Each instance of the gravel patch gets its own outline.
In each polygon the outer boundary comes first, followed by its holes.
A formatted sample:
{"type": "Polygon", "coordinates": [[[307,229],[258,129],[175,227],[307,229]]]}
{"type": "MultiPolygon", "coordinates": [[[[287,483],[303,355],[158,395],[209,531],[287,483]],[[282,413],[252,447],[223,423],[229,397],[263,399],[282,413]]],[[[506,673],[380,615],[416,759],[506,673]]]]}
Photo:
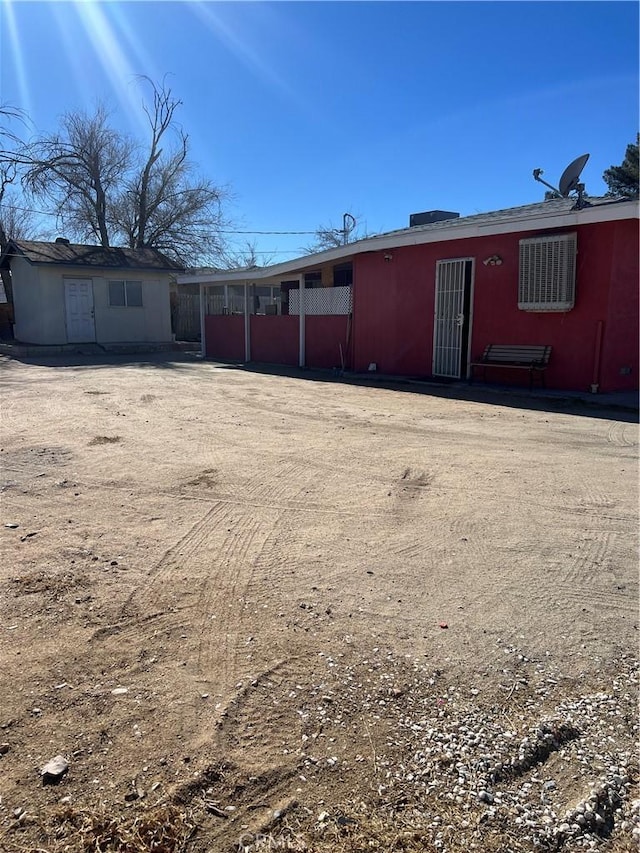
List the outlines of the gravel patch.
{"type": "MultiPolygon", "coordinates": [[[[627,840],[630,845],[640,840],[637,751],[638,731],[637,708],[638,666],[634,657],[621,655],[614,668],[604,668],[593,677],[602,689],[590,693],[580,679],[561,678],[549,660],[533,661],[515,648],[508,649],[515,666],[503,672],[513,680],[504,697],[484,695],[479,677],[477,687],[462,688],[440,671],[428,671],[420,661],[412,662],[375,650],[370,660],[350,664],[340,657],[324,657],[329,678],[311,691],[318,701],[301,708],[304,772],[310,776],[333,769],[344,776],[362,769],[371,776],[372,796],[356,799],[343,810],[364,835],[374,836],[368,823],[373,815],[390,829],[402,850],[404,834],[438,850],[491,849],[490,837],[513,842],[512,850],[578,850],[599,848],[609,839],[627,840]],[[367,755],[349,756],[349,736],[366,731],[371,746],[367,755]]],[[[331,820],[326,810],[315,831],[318,840],[330,834],[347,837],[356,834],[354,825],[331,820]]]]}

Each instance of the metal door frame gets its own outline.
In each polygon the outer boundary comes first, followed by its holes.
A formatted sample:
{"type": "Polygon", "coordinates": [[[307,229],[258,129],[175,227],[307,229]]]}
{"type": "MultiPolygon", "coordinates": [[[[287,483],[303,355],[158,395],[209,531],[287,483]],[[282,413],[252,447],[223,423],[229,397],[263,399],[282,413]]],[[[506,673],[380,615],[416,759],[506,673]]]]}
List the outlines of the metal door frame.
{"type": "MultiPolygon", "coordinates": [[[[432,375],[453,379],[468,378],[471,358],[471,349],[473,314],[475,274],[475,257],[459,257],[455,258],[439,259],[436,264],[434,295],[433,328],[432,369],[432,375]],[[439,283],[439,274],[441,265],[455,263],[466,264],[468,261],[471,265],[470,272],[468,313],[464,314],[464,307],[466,291],[466,284],[463,280],[462,297],[462,313],[463,321],[460,325],[464,328],[466,322],[468,325],[466,343],[466,362],[463,366],[460,362],[458,374],[454,375],[436,372],[436,361],[437,327],[436,323],[438,307],[439,283]]],[[[460,334],[459,359],[461,360],[463,345],[462,333],[460,334]]]]}

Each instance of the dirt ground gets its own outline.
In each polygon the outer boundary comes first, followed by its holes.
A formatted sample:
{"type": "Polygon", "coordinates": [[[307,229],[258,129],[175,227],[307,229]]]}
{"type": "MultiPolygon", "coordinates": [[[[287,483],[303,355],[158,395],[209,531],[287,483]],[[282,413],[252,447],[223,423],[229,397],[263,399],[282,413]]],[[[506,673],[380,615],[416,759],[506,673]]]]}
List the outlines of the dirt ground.
{"type": "MultiPolygon", "coordinates": [[[[68,851],[395,850],[527,849],[539,844],[509,804],[525,778],[549,794],[548,825],[586,797],[597,780],[623,765],[622,804],[605,832],[589,837],[601,849],[632,849],[630,805],[637,793],[636,655],[638,642],[638,430],[631,415],[567,409],[561,402],[530,408],[509,398],[450,399],[446,395],[253,372],[186,359],[37,364],[1,359],[0,536],[0,850],[68,851]],[[585,727],[597,717],[605,697],[618,708],[589,752],[581,726],[506,775],[494,772],[496,806],[478,799],[478,784],[439,790],[453,765],[465,780],[460,755],[442,746],[436,755],[423,745],[474,731],[471,745],[489,737],[516,740],[548,718],[557,722],[586,706],[585,727]],[[39,768],[60,753],[70,766],[58,784],[43,784],[39,768]]],[[[586,846],[585,837],[554,831],[554,849],[586,846]]],[[[484,767],[486,748],[468,766],[484,767]]]]}

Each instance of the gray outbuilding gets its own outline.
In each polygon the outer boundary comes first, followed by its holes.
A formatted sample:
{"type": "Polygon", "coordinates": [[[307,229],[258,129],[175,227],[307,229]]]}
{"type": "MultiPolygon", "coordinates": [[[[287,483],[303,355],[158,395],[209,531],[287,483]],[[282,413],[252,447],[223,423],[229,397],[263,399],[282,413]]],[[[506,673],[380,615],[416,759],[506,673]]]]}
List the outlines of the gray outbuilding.
{"type": "Polygon", "coordinates": [[[11,240],[0,257],[0,269],[10,269],[10,294],[6,294],[13,303],[14,335],[16,341],[29,344],[58,345],[88,343],[109,344],[166,343],[172,340],[170,301],[170,279],[183,269],[157,250],[149,248],[134,249],[73,244],[61,237],[54,242],[11,240]]]}

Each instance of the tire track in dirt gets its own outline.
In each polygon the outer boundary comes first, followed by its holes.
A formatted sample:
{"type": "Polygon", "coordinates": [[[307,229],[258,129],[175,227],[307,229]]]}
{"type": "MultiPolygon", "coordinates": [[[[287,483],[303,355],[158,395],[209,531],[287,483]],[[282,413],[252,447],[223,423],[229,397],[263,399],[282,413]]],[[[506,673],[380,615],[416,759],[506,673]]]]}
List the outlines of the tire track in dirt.
{"type": "Polygon", "coordinates": [[[168,579],[184,569],[180,564],[189,562],[200,553],[221,525],[225,524],[233,513],[234,507],[221,502],[217,502],[204,513],[176,543],[169,547],[148,574],[146,583],[133,591],[123,609],[123,615],[130,616],[126,611],[133,605],[140,609],[157,606],[166,592],[166,583],[168,579]]]}
{"type": "MultiPolygon", "coordinates": [[[[288,733],[300,725],[299,717],[291,702],[284,699],[284,694],[290,694],[295,686],[304,662],[296,658],[280,659],[257,674],[235,692],[225,705],[221,713],[216,732],[218,745],[226,751],[244,747],[256,747],[262,750],[273,744],[273,732],[278,730],[275,717],[281,725],[285,719],[288,733]]],[[[272,758],[273,762],[282,756],[276,753],[272,758]]]]}
{"type": "Polygon", "coordinates": [[[173,797],[177,803],[195,805],[214,815],[213,819],[200,821],[198,827],[199,850],[227,852],[277,849],[271,845],[276,843],[279,849],[296,850],[309,849],[287,844],[283,839],[290,837],[295,840],[294,832],[288,832],[282,821],[288,810],[297,805],[297,799],[292,796],[292,780],[300,771],[299,762],[281,760],[264,765],[246,765],[246,756],[240,755],[237,761],[218,762],[203,769],[198,779],[179,786],[173,797]],[[233,821],[220,820],[221,815],[227,816],[227,812],[221,812],[221,805],[227,802],[234,803],[233,821]],[[269,835],[273,830],[281,837],[277,841],[269,835]]]}
{"type": "Polygon", "coordinates": [[[310,470],[308,465],[303,462],[292,460],[281,460],[274,465],[275,471],[265,472],[264,479],[261,477],[256,479],[243,490],[242,497],[248,501],[255,501],[269,503],[281,502],[291,495],[291,481],[298,483],[297,495],[302,491],[302,485],[311,482],[310,470]]]}
{"type": "MultiPolygon", "coordinates": [[[[272,618],[269,607],[265,613],[264,604],[273,600],[274,583],[264,582],[263,573],[268,570],[275,582],[290,553],[293,512],[279,506],[263,508],[263,518],[256,517],[255,505],[249,504],[234,507],[239,516],[228,532],[233,536],[222,546],[218,566],[218,576],[215,583],[208,582],[200,597],[201,602],[199,627],[198,670],[203,680],[209,680],[214,674],[226,697],[221,732],[225,732],[231,722],[230,713],[233,708],[233,720],[240,715],[260,719],[263,700],[256,707],[256,687],[276,669],[291,668],[291,649],[285,644],[283,648],[259,648],[258,657],[281,655],[280,661],[250,679],[250,687],[242,683],[232,691],[231,686],[239,677],[247,679],[247,671],[256,670],[252,654],[247,655],[247,662],[240,663],[238,655],[245,646],[240,640],[249,632],[259,637],[264,617],[272,618]]],[[[307,486],[317,476],[315,470],[299,463],[292,463],[279,472],[278,483],[257,483],[247,496],[249,500],[288,502],[302,500],[307,486]]]]}
{"type": "Polygon", "coordinates": [[[617,421],[610,424],[607,434],[607,442],[617,447],[634,447],[638,446],[638,429],[637,425],[632,425],[617,421]]]}
{"type": "MultiPolygon", "coordinates": [[[[235,643],[230,642],[226,655],[232,661],[242,649],[256,651],[248,656],[253,662],[243,664],[245,682],[227,699],[218,727],[219,742],[226,749],[234,749],[243,744],[247,746],[272,744],[273,732],[280,725],[275,718],[290,728],[299,724],[298,714],[289,707],[287,712],[271,694],[273,687],[285,689],[287,684],[294,686],[299,678],[308,679],[308,662],[304,662],[312,653],[292,645],[289,633],[282,634],[282,640],[265,648],[259,644],[263,619],[271,619],[287,595],[282,583],[288,576],[287,570],[296,560],[305,535],[296,522],[300,512],[279,509],[271,518],[268,530],[264,526],[252,541],[252,552],[245,555],[251,566],[243,579],[242,590],[234,586],[233,596],[242,604],[227,636],[228,641],[233,639],[229,634],[234,633],[235,643]],[[238,639],[249,634],[257,639],[258,647],[243,645],[238,639]],[[246,672],[255,672],[256,666],[275,660],[249,677],[246,672]]],[[[292,465],[287,470],[288,483],[279,483],[279,499],[287,501],[301,497],[304,487],[296,489],[295,477],[300,468],[292,465]]],[[[233,666],[234,677],[241,676],[240,666],[233,666]]],[[[277,750],[272,757],[273,762],[282,758],[277,750]]],[[[229,603],[229,597],[223,594],[220,601],[229,603]]]]}
{"type": "MultiPolygon", "coordinates": [[[[195,629],[197,677],[201,680],[209,680],[213,674],[226,693],[236,677],[236,661],[241,631],[246,615],[246,591],[252,580],[256,565],[264,567],[265,548],[272,553],[271,562],[280,563],[279,550],[287,546],[281,535],[273,537],[273,531],[288,511],[280,506],[272,507],[274,499],[278,504],[304,499],[305,488],[317,475],[316,471],[300,463],[291,463],[281,470],[277,479],[257,477],[243,495],[247,503],[239,497],[233,501],[216,501],[164,554],[124,604],[119,622],[95,632],[94,640],[106,639],[118,633],[118,643],[134,638],[138,644],[150,640],[152,635],[182,632],[191,622],[195,629]],[[257,510],[254,504],[256,500],[264,503],[257,510]],[[155,617],[148,619],[149,610],[155,617]]],[[[260,625],[251,625],[254,632],[260,625]]]]}
{"type": "Polygon", "coordinates": [[[241,504],[294,511],[299,509],[338,514],[355,514],[353,498],[350,493],[357,484],[358,469],[355,465],[352,470],[345,465],[338,466],[309,459],[286,459],[276,456],[268,460],[269,467],[260,475],[254,475],[247,484],[225,481],[224,486],[229,500],[234,500],[241,504]]]}
{"type": "MultiPolygon", "coordinates": [[[[627,514],[622,510],[616,513],[601,513],[601,509],[612,509],[619,506],[610,493],[603,491],[593,484],[593,481],[580,478],[578,489],[574,487],[579,475],[575,475],[573,492],[585,497],[582,505],[577,506],[574,499],[569,495],[563,504],[557,501],[559,487],[554,489],[552,497],[545,501],[542,495],[536,497],[527,492],[511,492],[500,486],[498,496],[498,486],[485,486],[474,482],[466,499],[471,500],[471,493],[476,504],[483,502],[489,506],[492,501],[497,504],[540,509],[552,513],[564,513],[581,516],[590,516],[596,521],[605,520],[626,522],[632,525],[636,525],[636,515],[627,514]]],[[[437,495],[440,507],[444,505],[445,500],[450,507],[455,496],[460,493],[460,486],[449,485],[439,477],[432,493],[437,495]]],[[[389,482],[381,479],[380,482],[385,484],[389,492],[389,482]]]]}
{"type": "Polygon", "coordinates": [[[404,537],[399,535],[397,545],[393,538],[389,542],[388,552],[389,556],[409,560],[413,560],[421,557],[433,551],[435,548],[440,547],[444,544],[444,540],[436,538],[431,532],[417,535],[415,539],[407,545],[404,541],[404,537]]]}
{"type": "MultiPolygon", "coordinates": [[[[575,466],[573,472],[566,471],[563,478],[566,488],[570,490],[568,494],[572,501],[571,507],[575,511],[595,511],[602,510],[615,511],[620,507],[619,494],[616,488],[616,482],[609,472],[610,465],[608,452],[601,450],[598,454],[596,466],[595,459],[591,460],[591,464],[575,466]]],[[[613,435],[619,435],[623,424],[612,424],[613,435]]],[[[616,448],[622,445],[616,443],[612,446],[616,448]]],[[[621,454],[616,453],[616,458],[621,454]]],[[[634,459],[638,455],[634,453],[634,459]]]]}
{"type": "Polygon", "coordinates": [[[610,531],[597,531],[592,533],[590,537],[582,537],[579,544],[587,546],[580,548],[574,548],[575,553],[571,555],[569,563],[564,560],[560,563],[562,567],[559,583],[567,585],[574,583],[590,583],[598,578],[604,563],[611,550],[611,543],[614,536],[610,531]]]}
{"type": "MultiPolygon", "coordinates": [[[[308,466],[292,464],[285,469],[275,489],[264,483],[252,491],[251,500],[266,501],[258,507],[269,516],[269,524],[262,522],[251,539],[252,553],[245,549],[242,557],[251,570],[246,573],[242,592],[244,604],[243,613],[244,621],[250,615],[252,619],[252,632],[260,628],[260,607],[256,605],[273,596],[273,581],[279,577],[287,563],[291,561],[294,519],[301,511],[307,486],[316,478],[316,472],[308,466]],[[265,583],[264,572],[272,574],[265,583]],[[270,505],[273,499],[279,502],[274,506],[270,505]],[[255,608],[249,613],[249,605],[255,608]],[[304,472],[301,483],[299,476],[304,472]],[[255,579],[257,574],[261,575],[260,579],[255,579]],[[249,591],[254,598],[249,599],[249,591]]],[[[247,518],[253,518],[256,510],[254,502],[243,507],[239,502],[235,508],[245,513],[247,518]]]]}
{"type": "MultiPolygon", "coordinates": [[[[97,630],[93,637],[93,642],[103,642],[118,650],[121,660],[126,646],[136,646],[127,655],[132,662],[139,648],[157,648],[156,655],[170,637],[185,637],[187,644],[184,655],[192,660],[191,677],[201,684],[209,684],[224,704],[233,700],[237,679],[245,677],[249,663],[242,664],[237,657],[242,648],[243,626],[246,616],[246,591],[253,575],[256,558],[279,516],[271,511],[260,519],[234,505],[214,506],[170,549],[151,574],[149,588],[142,586],[131,595],[119,624],[97,630]],[[190,587],[186,596],[179,588],[183,583],[190,587]]],[[[183,706],[183,718],[192,718],[195,728],[211,732],[207,705],[183,706]]],[[[258,630],[260,626],[253,624],[252,631],[258,630]]]]}
{"type": "MultiPolygon", "coordinates": [[[[420,487],[412,493],[410,500],[402,499],[395,506],[395,523],[386,540],[383,550],[390,557],[409,561],[437,559],[447,553],[459,563],[476,565],[485,563],[489,554],[489,539],[486,533],[491,524],[484,511],[480,511],[466,492],[440,487],[431,490],[432,477],[421,473],[419,477],[420,487]],[[411,527],[413,541],[407,542],[406,527],[411,527]]],[[[458,568],[451,573],[459,573],[458,568]]]]}
{"type": "Polygon", "coordinates": [[[208,678],[214,669],[224,683],[234,673],[238,643],[237,639],[241,628],[246,589],[253,575],[252,549],[259,547],[269,534],[270,525],[245,513],[238,521],[232,535],[226,538],[221,548],[215,577],[206,577],[198,602],[199,616],[197,666],[201,678],[208,678]]]}
{"type": "MultiPolygon", "coordinates": [[[[533,499],[527,495],[501,493],[501,501],[509,505],[539,509],[548,514],[554,519],[566,515],[570,517],[574,516],[585,519],[585,523],[604,522],[622,523],[628,529],[637,525],[637,517],[632,514],[626,514],[623,508],[616,513],[610,512],[602,513],[603,509],[608,510],[616,508],[619,504],[611,499],[611,495],[589,488],[589,496],[582,506],[578,506],[574,503],[561,504],[551,500],[546,502],[541,499],[533,499]]],[[[488,497],[495,496],[495,492],[483,491],[478,491],[478,497],[486,495],[488,497]]]]}
{"type": "MultiPolygon", "coordinates": [[[[365,519],[388,518],[388,508],[380,496],[369,496],[370,508],[355,509],[353,500],[346,497],[341,500],[346,509],[341,509],[339,504],[328,506],[327,502],[305,498],[299,502],[284,497],[280,503],[257,499],[250,501],[240,495],[208,496],[204,493],[182,493],[178,495],[171,489],[153,488],[153,495],[164,495],[172,500],[209,506],[213,503],[238,507],[249,506],[255,509],[269,509],[296,512],[316,513],[365,519]]],[[[637,515],[625,514],[623,509],[616,513],[601,513],[602,509],[612,509],[618,504],[600,495],[601,503],[591,504],[587,506],[577,506],[573,503],[555,503],[501,490],[501,499],[512,505],[521,505],[554,513],[564,513],[593,521],[603,521],[626,525],[626,530],[637,525],[637,515]]],[[[82,487],[100,488],[131,493],[131,484],[122,483],[89,481],[84,479],[77,484],[82,487]]],[[[459,492],[459,488],[438,482],[437,490],[439,505],[454,493],[459,492]]],[[[473,486],[477,501],[496,498],[495,488],[473,486]]],[[[385,496],[389,494],[389,481],[381,476],[370,478],[380,484],[385,496]]],[[[349,485],[357,485],[357,481],[350,481],[349,485]]]]}
{"type": "MultiPolygon", "coordinates": [[[[93,634],[92,641],[117,634],[120,641],[135,636],[144,641],[150,632],[141,631],[141,626],[146,623],[148,611],[153,611],[160,623],[153,626],[153,633],[160,630],[169,631],[184,623],[184,619],[180,613],[179,600],[185,597],[185,590],[175,590],[174,585],[177,574],[183,577],[187,570],[185,564],[190,564],[197,555],[201,553],[221,524],[226,524],[234,508],[224,503],[215,503],[171,546],[164,553],[141,582],[130,594],[120,609],[120,618],[116,624],[99,629],[93,634]]],[[[192,586],[197,583],[197,575],[190,580],[192,586]]],[[[188,589],[187,595],[193,593],[188,589]]]]}
{"type": "MultiPolygon", "coordinates": [[[[532,612],[543,607],[582,606],[582,610],[595,609],[603,615],[612,611],[621,614],[634,613],[637,605],[638,580],[617,567],[631,565],[634,544],[629,543],[628,550],[623,537],[630,532],[568,525],[565,519],[556,519],[556,526],[553,534],[536,543],[535,539],[507,549],[515,556],[528,551],[531,559],[528,571],[536,594],[531,598],[529,606],[532,612]]],[[[511,597],[511,589],[504,587],[504,598],[511,597]]]]}
{"type": "Polygon", "coordinates": [[[624,593],[610,589],[599,588],[592,583],[588,588],[584,588],[569,584],[559,583],[554,585],[556,599],[559,593],[563,593],[566,599],[578,604],[590,605],[598,611],[605,612],[613,610],[637,615],[637,584],[634,594],[630,594],[631,591],[624,593]]]}
{"type": "MultiPolygon", "coordinates": [[[[460,606],[490,610],[496,596],[496,585],[490,581],[496,572],[495,559],[491,546],[493,521],[490,509],[469,495],[468,490],[449,488],[438,480],[435,489],[431,485],[436,477],[417,469],[405,469],[400,478],[390,489],[395,498],[387,518],[388,522],[377,531],[375,552],[378,563],[386,573],[386,566],[392,566],[390,578],[412,577],[418,572],[422,580],[422,595],[429,597],[431,589],[449,590],[449,600],[443,604],[450,619],[460,606]],[[406,480],[410,480],[409,490],[402,487],[406,480]],[[473,583],[466,582],[464,578],[473,579],[473,583]]],[[[473,631],[464,618],[456,621],[456,634],[463,644],[473,641],[473,631]]],[[[385,621],[387,604],[373,602],[366,610],[371,619],[385,621]]],[[[408,617],[406,630],[424,631],[408,617]]],[[[395,591],[393,584],[387,591],[392,598],[395,591]]],[[[403,618],[396,613],[395,620],[403,618]]]]}

